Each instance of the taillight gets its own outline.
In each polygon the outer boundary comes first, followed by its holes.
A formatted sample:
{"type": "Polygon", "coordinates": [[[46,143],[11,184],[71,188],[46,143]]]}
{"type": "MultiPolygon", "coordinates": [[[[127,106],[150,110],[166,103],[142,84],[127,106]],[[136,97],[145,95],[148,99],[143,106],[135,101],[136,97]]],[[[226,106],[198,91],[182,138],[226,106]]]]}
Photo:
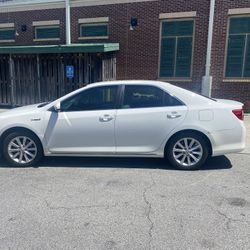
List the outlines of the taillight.
{"type": "Polygon", "coordinates": [[[243,109],[237,109],[232,111],[237,118],[243,121],[244,119],[244,113],[243,109]]]}

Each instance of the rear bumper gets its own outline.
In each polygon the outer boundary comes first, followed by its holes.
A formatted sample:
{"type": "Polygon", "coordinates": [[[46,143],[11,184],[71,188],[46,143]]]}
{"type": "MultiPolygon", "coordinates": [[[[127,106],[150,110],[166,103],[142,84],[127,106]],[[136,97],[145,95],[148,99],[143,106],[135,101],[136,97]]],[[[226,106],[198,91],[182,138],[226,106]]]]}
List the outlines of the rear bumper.
{"type": "Polygon", "coordinates": [[[218,156],[227,154],[234,153],[242,152],[246,147],[246,130],[245,126],[243,122],[240,122],[238,126],[233,129],[229,130],[225,130],[213,132],[210,134],[212,138],[213,142],[213,151],[212,156],[218,156]]]}

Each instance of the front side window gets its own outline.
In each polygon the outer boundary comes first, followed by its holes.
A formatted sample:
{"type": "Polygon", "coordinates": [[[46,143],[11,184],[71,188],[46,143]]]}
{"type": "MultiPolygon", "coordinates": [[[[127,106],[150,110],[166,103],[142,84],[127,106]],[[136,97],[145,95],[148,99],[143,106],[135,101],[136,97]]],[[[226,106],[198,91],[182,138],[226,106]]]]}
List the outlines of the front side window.
{"type": "Polygon", "coordinates": [[[160,61],[160,69],[159,76],[163,78],[190,78],[191,76],[192,53],[193,49],[193,38],[194,20],[169,20],[162,22],[161,42],[160,61]]]}
{"type": "Polygon", "coordinates": [[[73,96],[64,101],[62,101],[61,106],[61,111],[65,112],[76,111],[83,111],[104,110],[115,109],[116,107],[117,94],[118,86],[106,86],[104,87],[98,87],[85,90],[80,93],[73,96]]]}
{"type": "Polygon", "coordinates": [[[106,23],[92,23],[94,24],[89,23],[87,24],[82,24],[80,27],[80,37],[85,38],[91,39],[92,38],[96,39],[97,38],[107,38],[108,36],[108,24],[106,23]]]}
{"type": "Polygon", "coordinates": [[[152,86],[143,86],[133,85],[131,86],[125,86],[124,98],[122,106],[123,109],[136,108],[150,108],[155,107],[174,106],[178,106],[183,105],[176,98],[172,96],[160,89],[156,87],[152,86]]]}
{"type": "Polygon", "coordinates": [[[59,26],[38,26],[36,27],[35,28],[35,39],[44,40],[42,39],[49,40],[60,39],[60,30],[59,26]]]}
{"type": "Polygon", "coordinates": [[[15,29],[13,28],[0,28],[0,41],[10,41],[15,40],[15,29]]]}
{"type": "Polygon", "coordinates": [[[230,19],[229,28],[228,43],[227,56],[226,69],[225,76],[231,78],[245,78],[250,77],[250,16],[248,17],[239,17],[230,19]]]}

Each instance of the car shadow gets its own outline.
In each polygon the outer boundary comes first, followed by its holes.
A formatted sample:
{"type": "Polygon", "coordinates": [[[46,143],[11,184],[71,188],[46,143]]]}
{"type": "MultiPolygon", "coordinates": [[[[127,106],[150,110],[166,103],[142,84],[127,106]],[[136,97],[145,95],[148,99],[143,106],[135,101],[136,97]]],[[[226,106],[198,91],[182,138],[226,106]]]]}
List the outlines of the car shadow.
{"type": "MultiPolygon", "coordinates": [[[[171,170],[175,170],[167,161],[163,159],[143,158],[129,158],[121,157],[123,158],[107,157],[49,157],[45,157],[35,168],[51,167],[76,168],[118,168],[141,169],[154,169],[171,170]]],[[[204,165],[201,170],[216,170],[229,169],[233,167],[229,159],[225,156],[210,158],[204,165]]],[[[1,159],[0,162],[0,168],[9,168],[8,164],[1,159]]]]}

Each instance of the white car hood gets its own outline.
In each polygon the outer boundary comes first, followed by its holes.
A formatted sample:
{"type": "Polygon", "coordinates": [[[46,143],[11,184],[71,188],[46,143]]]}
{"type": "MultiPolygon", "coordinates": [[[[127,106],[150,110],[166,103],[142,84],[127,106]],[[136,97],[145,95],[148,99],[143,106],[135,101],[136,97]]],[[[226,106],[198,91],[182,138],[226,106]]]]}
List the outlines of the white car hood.
{"type": "Polygon", "coordinates": [[[17,108],[12,109],[4,112],[3,113],[2,112],[0,116],[6,116],[13,115],[17,114],[30,112],[36,110],[37,108],[40,104],[33,104],[35,105],[30,105],[17,108]]]}

